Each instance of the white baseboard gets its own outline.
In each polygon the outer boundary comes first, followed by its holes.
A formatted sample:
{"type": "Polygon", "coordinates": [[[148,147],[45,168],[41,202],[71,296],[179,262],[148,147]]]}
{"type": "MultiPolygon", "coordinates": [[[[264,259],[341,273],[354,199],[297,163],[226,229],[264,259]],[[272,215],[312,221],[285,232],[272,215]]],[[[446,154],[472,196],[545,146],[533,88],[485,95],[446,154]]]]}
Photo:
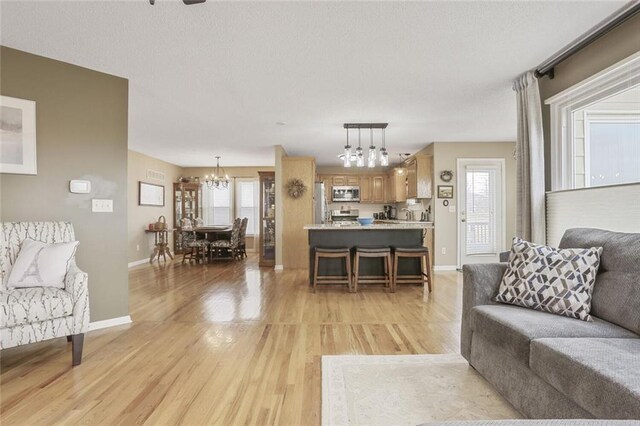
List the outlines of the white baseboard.
{"type": "Polygon", "coordinates": [[[434,271],[454,271],[458,269],[457,265],[438,265],[434,266],[434,271]]]}
{"type": "Polygon", "coordinates": [[[150,262],[148,258],[144,258],[146,259],[143,259],[131,262],[128,263],[128,268],[129,268],[150,262]]]}
{"type": "Polygon", "coordinates": [[[98,321],[92,322],[89,324],[88,331],[94,331],[100,329],[121,325],[132,323],[130,315],[119,317],[98,321]]]}
{"type": "Polygon", "coordinates": [[[284,269],[283,265],[275,265],[274,268],[275,271],[283,271],[284,269]]]}

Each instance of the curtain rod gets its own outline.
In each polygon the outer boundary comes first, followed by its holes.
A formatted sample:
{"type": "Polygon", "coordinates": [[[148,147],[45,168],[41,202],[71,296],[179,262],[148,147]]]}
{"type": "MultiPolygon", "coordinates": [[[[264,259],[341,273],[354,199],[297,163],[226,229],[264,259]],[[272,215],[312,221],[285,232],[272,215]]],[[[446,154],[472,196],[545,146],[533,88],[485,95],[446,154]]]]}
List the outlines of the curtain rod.
{"type": "Polygon", "coordinates": [[[554,77],[554,67],[566,59],[604,35],[613,29],[634,16],[640,12],[640,0],[633,0],[628,3],[569,44],[538,66],[535,71],[536,77],[540,78],[546,75],[552,80],[554,77]]]}

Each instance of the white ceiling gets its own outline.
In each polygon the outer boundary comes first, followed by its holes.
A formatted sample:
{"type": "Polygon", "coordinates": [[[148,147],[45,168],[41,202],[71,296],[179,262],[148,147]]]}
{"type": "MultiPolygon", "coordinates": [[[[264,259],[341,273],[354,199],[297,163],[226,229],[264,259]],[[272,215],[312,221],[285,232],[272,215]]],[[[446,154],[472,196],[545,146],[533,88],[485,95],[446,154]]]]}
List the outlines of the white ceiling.
{"type": "Polygon", "coordinates": [[[399,152],[414,152],[433,141],[509,141],[516,137],[515,100],[510,81],[523,71],[532,68],[625,3],[620,1],[484,2],[213,2],[188,7],[176,0],[158,0],[153,7],[145,0],[122,2],[1,2],[1,44],[120,76],[130,79],[129,148],[184,166],[212,166],[214,155],[221,155],[223,166],[274,165],[273,145],[282,144],[290,155],[314,155],[319,164],[337,164],[336,156],[344,143],[343,122],[388,121],[387,146],[394,159],[399,152]]]}

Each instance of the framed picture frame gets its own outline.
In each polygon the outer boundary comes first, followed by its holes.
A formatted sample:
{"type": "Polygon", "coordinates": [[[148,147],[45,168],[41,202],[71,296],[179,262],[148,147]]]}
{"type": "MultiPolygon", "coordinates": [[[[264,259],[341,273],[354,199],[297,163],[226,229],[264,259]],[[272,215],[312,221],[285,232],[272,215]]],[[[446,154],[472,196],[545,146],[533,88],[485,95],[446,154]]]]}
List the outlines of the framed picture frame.
{"type": "Polygon", "coordinates": [[[438,198],[453,199],[454,189],[453,185],[438,185],[438,198]]]}
{"type": "Polygon", "coordinates": [[[153,184],[139,181],[139,206],[146,206],[165,207],[165,186],[163,185],[153,184]]]}
{"type": "Polygon", "coordinates": [[[36,139],[36,102],[28,100],[6,96],[0,96],[0,173],[37,175],[36,139]]]}

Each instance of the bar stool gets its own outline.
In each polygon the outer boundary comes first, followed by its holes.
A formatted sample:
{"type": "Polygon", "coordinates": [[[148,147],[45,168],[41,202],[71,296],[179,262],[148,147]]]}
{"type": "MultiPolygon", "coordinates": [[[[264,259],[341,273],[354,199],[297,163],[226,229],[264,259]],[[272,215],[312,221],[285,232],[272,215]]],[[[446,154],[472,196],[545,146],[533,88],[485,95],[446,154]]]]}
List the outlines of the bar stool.
{"type": "Polygon", "coordinates": [[[428,248],[420,246],[421,247],[393,247],[394,255],[393,278],[393,290],[394,292],[397,284],[427,284],[430,293],[432,290],[432,285],[430,261],[428,248]],[[400,258],[420,258],[421,271],[420,275],[398,275],[398,264],[400,258]]]}
{"type": "Polygon", "coordinates": [[[352,291],[351,278],[351,272],[350,249],[345,247],[338,248],[316,247],[315,250],[315,257],[313,281],[313,291],[315,294],[318,283],[325,284],[347,284],[350,293],[352,291]],[[318,275],[319,261],[324,258],[327,259],[344,259],[345,263],[346,275],[330,276],[332,275],[318,275]]]}
{"type": "Polygon", "coordinates": [[[358,284],[384,284],[385,286],[393,291],[392,283],[393,279],[391,275],[391,249],[388,247],[357,247],[355,252],[354,265],[354,292],[357,292],[358,284]],[[380,258],[383,262],[384,275],[360,275],[360,258],[380,258]]]}

